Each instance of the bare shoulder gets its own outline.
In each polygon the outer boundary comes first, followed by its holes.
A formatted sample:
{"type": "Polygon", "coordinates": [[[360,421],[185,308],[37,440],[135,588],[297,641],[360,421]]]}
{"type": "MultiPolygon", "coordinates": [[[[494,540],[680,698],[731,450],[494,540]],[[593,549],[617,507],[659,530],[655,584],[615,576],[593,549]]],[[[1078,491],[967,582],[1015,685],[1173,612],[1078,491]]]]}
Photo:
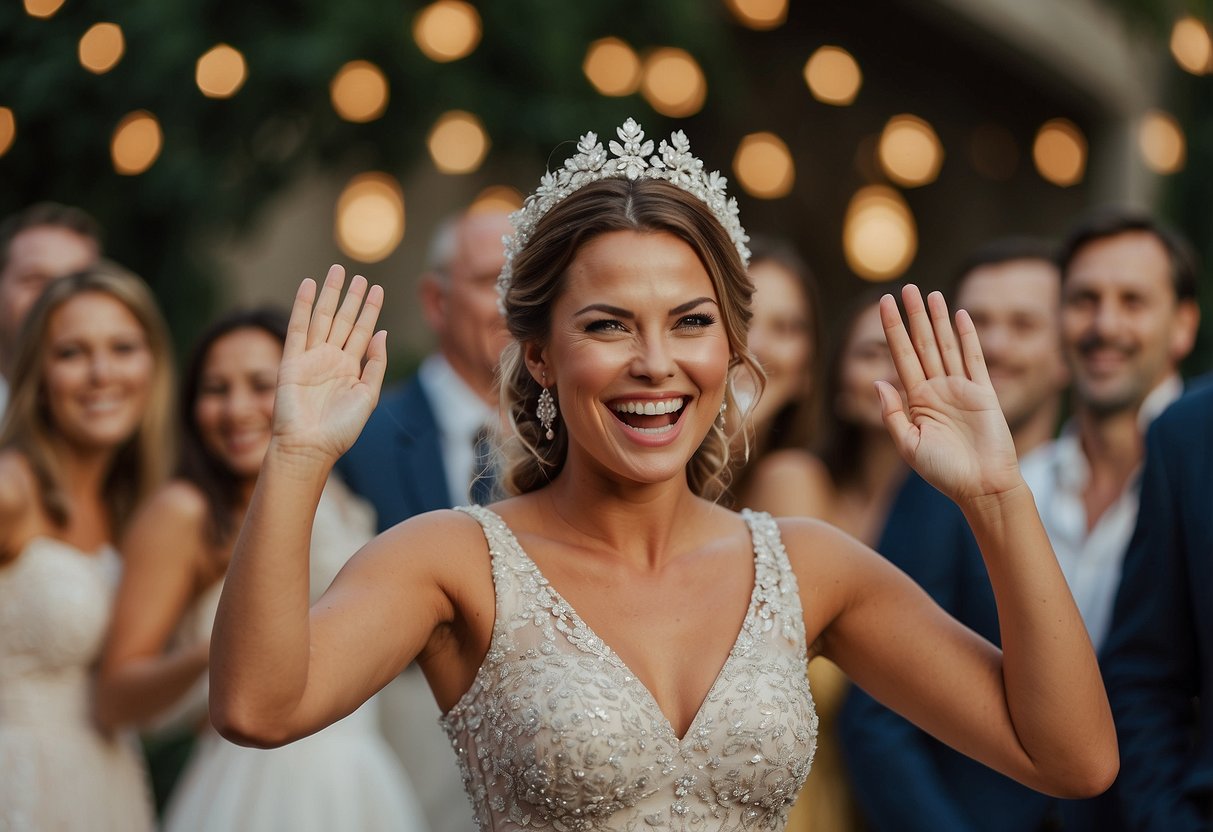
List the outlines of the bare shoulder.
{"type": "Polygon", "coordinates": [[[777,516],[829,517],[834,493],[833,482],[826,467],[817,456],[803,449],[781,449],[757,461],[747,492],[743,497],[752,508],[767,511],[777,516]]]}
{"type": "Polygon", "coordinates": [[[14,517],[27,511],[33,506],[36,499],[36,478],[28,460],[21,452],[12,449],[0,452],[0,517],[9,518],[14,517]]]}
{"type": "Polygon", "coordinates": [[[178,479],[170,482],[151,496],[140,510],[140,515],[175,524],[186,524],[200,528],[207,518],[208,506],[204,495],[195,485],[187,481],[178,479]]]}
{"type": "Polygon", "coordinates": [[[150,496],[139,508],[123,536],[119,548],[128,566],[140,563],[153,564],[160,569],[172,564],[193,564],[201,567],[207,554],[205,529],[208,507],[204,496],[196,486],[183,480],[174,480],[150,496]]]}
{"type": "Polygon", "coordinates": [[[484,533],[478,521],[467,512],[450,509],[445,509],[421,514],[405,520],[382,532],[365,549],[368,557],[388,565],[396,563],[411,570],[421,567],[448,574],[470,567],[475,568],[488,559],[488,547],[484,533]]]}
{"type": "Polygon", "coordinates": [[[828,485],[831,481],[829,473],[821,459],[807,450],[796,448],[785,448],[770,453],[756,463],[755,477],[793,478],[816,484],[824,483],[828,485]]]}

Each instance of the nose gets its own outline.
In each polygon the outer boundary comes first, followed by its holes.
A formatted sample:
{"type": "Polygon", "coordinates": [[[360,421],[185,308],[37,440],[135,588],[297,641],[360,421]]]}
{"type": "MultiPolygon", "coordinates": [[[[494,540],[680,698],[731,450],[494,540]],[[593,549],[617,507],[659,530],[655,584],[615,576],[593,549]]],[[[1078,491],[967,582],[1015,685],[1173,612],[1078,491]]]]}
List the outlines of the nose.
{"type": "Polygon", "coordinates": [[[662,336],[646,336],[638,341],[631,367],[631,371],[634,376],[652,381],[668,378],[673,376],[675,372],[675,363],[672,352],[666,338],[662,336]]]}
{"type": "Polygon", "coordinates": [[[114,370],[112,357],[105,350],[96,350],[91,354],[89,366],[89,375],[92,382],[99,385],[103,384],[111,378],[114,370]]]}
{"type": "Polygon", "coordinates": [[[1092,321],[1092,326],[1095,332],[1102,338],[1113,338],[1120,334],[1122,327],[1122,321],[1119,307],[1115,303],[1105,299],[1097,304],[1092,321]]]}
{"type": "Polygon", "coordinates": [[[246,414],[253,408],[253,397],[249,391],[238,388],[230,391],[223,401],[223,415],[229,419],[238,419],[246,414]]]}

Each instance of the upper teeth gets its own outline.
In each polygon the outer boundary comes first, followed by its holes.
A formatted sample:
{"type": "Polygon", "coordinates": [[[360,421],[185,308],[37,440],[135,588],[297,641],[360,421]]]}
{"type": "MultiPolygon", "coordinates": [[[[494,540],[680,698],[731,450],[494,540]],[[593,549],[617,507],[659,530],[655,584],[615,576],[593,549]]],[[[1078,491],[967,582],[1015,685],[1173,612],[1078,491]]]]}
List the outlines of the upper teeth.
{"type": "Polygon", "coordinates": [[[676,412],[683,407],[684,399],[680,397],[658,401],[633,401],[616,403],[612,406],[618,412],[647,415],[658,415],[676,412]]]}

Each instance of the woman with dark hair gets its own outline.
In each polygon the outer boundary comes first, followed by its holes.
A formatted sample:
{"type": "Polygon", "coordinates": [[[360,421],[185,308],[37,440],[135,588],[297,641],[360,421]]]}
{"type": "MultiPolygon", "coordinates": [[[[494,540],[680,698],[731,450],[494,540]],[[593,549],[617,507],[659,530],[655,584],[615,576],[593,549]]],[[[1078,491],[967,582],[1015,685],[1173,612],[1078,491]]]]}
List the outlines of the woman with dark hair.
{"type": "Polygon", "coordinates": [[[13,366],[11,396],[0,441],[0,828],[119,831],[152,829],[152,805],[134,738],[100,729],[94,719],[92,674],[110,619],[120,562],[112,543],[126,527],[135,504],[161,484],[169,455],[172,362],[165,328],[150,291],[138,277],[105,261],[88,270],[54,281],[33,305],[23,326],[13,366]]]}
{"type": "Polygon", "coordinates": [[[1023,481],[970,318],[959,312],[954,331],[941,296],[905,290],[908,330],[890,296],[879,307],[908,396],[908,408],[890,384],[876,386],[887,424],[904,456],[964,508],[987,555],[1004,622],[1002,653],[949,618],[902,574],[858,541],[818,521],[735,513],[713,502],[725,487],[730,445],[721,412],[734,407],[730,375],[758,371],[744,341],[752,287],[745,273],[746,239],[719,174],[706,174],[680,131],[656,147],[630,119],[607,149],[588,133],[562,169],[548,174],[518,214],[499,285],[512,343],[502,361],[502,400],[517,435],[506,455],[506,499],[487,508],[428,513],[399,524],[367,544],[309,610],[307,548],[310,521],[334,460],[353,442],[375,404],[386,367],[386,334],[373,332],[384,293],[356,276],[342,302],[344,271],[333,266],[320,290],[307,279],[296,296],[283,359],[270,446],[228,574],[213,641],[211,716],[224,735],[250,745],[277,746],[305,736],[354,709],[416,658],[441,707],[481,829],[781,829],[815,753],[816,719],[805,675],[809,655],[828,655],[878,697],[984,762],[1041,789],[1074,795],[1103,791],[1117,772],[1115,736],[1093,652],[1023,481]]]}
{"type": "MultiPolygon", "coordinates": [[[[99,676],[98,716],[105,725],[189,720],[202,736],[170,801],[165,818],[165,830],[323,830],[341,828],[365,830],[420,830],[425,828],[400,766],[378,733],[374,702],[293,748],[258,752],[232,745],[210,730],[206,715],[206,675],[214,613],[237,534],[269,444],[277,379],[288,322],[284,312],[263,308],[229,314],[212,325],[199,340],[190,359],[181,392],[182,460],[177,478],[149,500],[137,516],[122,544],[127,563],[99,676]]],[[[318,598],[351,554],[374,534],[371,511],[334,479],[325,485],[312,532],[310,597],[318,598]]]]}

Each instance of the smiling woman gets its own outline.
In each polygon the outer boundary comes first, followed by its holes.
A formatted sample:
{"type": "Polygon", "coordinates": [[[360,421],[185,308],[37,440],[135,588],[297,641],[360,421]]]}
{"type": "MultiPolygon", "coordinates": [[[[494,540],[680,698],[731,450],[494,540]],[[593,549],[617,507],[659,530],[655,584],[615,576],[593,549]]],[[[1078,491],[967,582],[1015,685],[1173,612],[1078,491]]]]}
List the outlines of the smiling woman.
{"type": "Polygon", "coordinates": [[[505,480],[509,497],[491,506],[425,514],[395,526],[365,546],[309,610],[307,556],[308,525],[334,461],[352,444],[375,404],[386,366],[386,334],[374,330],[384,293],[355,276],[342,302],[345,272],[334,265],[321,288],[305,280],[296,297],[280,370],[272,436],[226,581],[213,639],[211,717],[224,736],[251,745],[284,745],[344,716],[416,659],[435,694],[481,829],[782,829],[817,748],[817,718],[805,674],[809,656],[824,654],[883,701],[958,748],[1036,788],[1070,796],[1102,791],[1117,773],[1115,737],[1093,652],[1022,478],[971,320],[961,312],[953,324],[941,295],[904,291],[905,321],[888,295],[877,310],[907,400],[886,380],[876,384],[883,420],[903,458],[962,506],[980,540],[1003,616],[1003,654],[948,617],[902,574],[859,542],[820,522],[729,511],[710,499],[721,492],[729,450],[720,415],[733,404],[730,376],[757,370],[744,342],[752,285],[745,273],[746,239],[719,173],[706,174],[681,131],[656,147],[630,119],[606,150],[591,132],[561,169],[547,174],[514,220],[499,285],[507,326],[515,339],[502,366],[502,402],[517,435],[505,480]]]}
{"type": "Polygon", "coordinates": [[[0,696],[0,828],[139,830],[152,828],[151,806],[136,745],[128,735],[100,732],[92,719],[92,674],[110,618],[119,560],[112,543],[126,526],[136,503],[159,484],[168,458],[167,435],[172,366],[164,327],[148,288],[138,278],[112,264],[104,263],[51,283],[30,309],[18,343],[11,379],[13,392],[0,441],[0,696]]]}

